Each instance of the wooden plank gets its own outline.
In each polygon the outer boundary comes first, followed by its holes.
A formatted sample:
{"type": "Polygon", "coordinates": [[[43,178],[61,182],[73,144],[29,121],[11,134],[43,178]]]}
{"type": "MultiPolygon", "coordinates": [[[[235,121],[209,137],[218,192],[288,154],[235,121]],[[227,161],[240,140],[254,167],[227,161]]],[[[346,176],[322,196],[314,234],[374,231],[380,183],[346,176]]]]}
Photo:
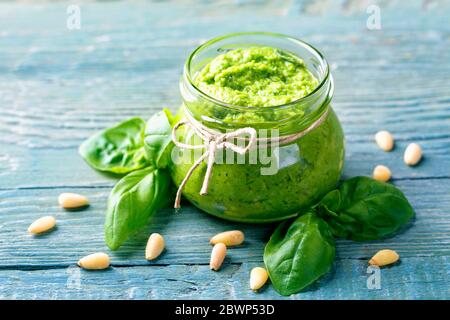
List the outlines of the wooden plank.
{"type": "Polygon", "coordinates": [[[448,299],[450,294],[448,284],[448,257],[431,257],[426,260],[419,258],[403,258],[399,264],[388,268],[381,269],[380,278],[380,289],[368,289],[367,282],[373,271],[367,272],[367,260],[338,260],[333,270],[304,292],[288,297],[281,297],[269,284],[258,293],[252,292],[248,287],[250,269],[261,264],[255,263],[230,264],[226,261],[219,273],[210,271],[208,266],[202,265],[141,266],[133,267],[113,267],[108,270],[97,272],[83,271],[74,266],[60,269],[26,270],[1,270],[0,275],[0,299],[175,299],[218,299],[222,300],[235,299],[327,299],[448,299]]]}
{"type": "MultiPolygon", "coordinates": [[[[99,251],[108,251],[103,241],[103,230],[104,212],[109,188],[76,188],[72,189],[39,189],[3,191],[0,195],[2,199],[0,203],[0,267],[29,266],[37,267],[50,266],[68,266],[87,254],[99,251]],[[57,197],[61,191],[73,191],[88,195],[92,204],[87,210],[73,212],[58,208],[57,197]],[[37,218],[49,214],[55,215],[58,222],[58,229],[47,235],[36,237],[29,236],[26,231],[29,224],[37,218]]],[[[244,246],[230,250],[232,261],[239,263],[252,261],[261,262],[263,249],[269,237],[274,225],[253,225],[233,223],[214,218],[186,204],[180,212],[176,214],[173,209],[166,209],[159,212],[147,229],[140,233],[119,250],[111,254],[115,265],[147,265],[143,255],[147,237],[152,232],[159,232],[165,236],[168,250],[156,263],[171,264],[208,263],[211,248],[209,238],[219,232],[235,228],[242,229],[246,235],[246,242],[244,246]]],[[[448,179],[435,180],[408,180],[395,183],[406,193],[417,213],[414,225],[395,237],[378,241],[360,243],[349,241],[337,241],[337,258],[342,259],[369,259],[378,249],[389,248],[397,250],[403,257],[434,256],[442,256],[450,254],[450,224],[447,218],[450,205],[450,184],[448,179]],[[433,190],[424,197],[423,190],[433,190]]]]}

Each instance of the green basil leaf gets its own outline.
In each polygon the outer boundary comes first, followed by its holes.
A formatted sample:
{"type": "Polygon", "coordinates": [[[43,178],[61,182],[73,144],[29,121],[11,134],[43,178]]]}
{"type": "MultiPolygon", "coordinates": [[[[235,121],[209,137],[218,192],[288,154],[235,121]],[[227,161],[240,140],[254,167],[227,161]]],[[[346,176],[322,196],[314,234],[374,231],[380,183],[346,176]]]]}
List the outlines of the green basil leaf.
{"type": "Polygon", "coordinates": [[[113,250],[118,249],[127,238],[145,226],[154,212],[164,204],[168,195],[169,186],[171,181],[169,175],[166,170],[148,167],[143,169],[135,171],[122,178],[114,187],[109,197],[105,223],[105,241],[109,248],[113,250]]]}
{"type": "Polygon", "coordinates": [[[98,170],[120,174],[125,174],[144,167],[148,165],[143,146],[143,141],[145,126],[145,122],[140,118],[131,118],[115,126],[95,134],[82,143],[79,148],[79,153],[89,165],[98,170]]]}
{"type": "Polygon", "coordinates": [[[379,239],[390,235],[396,232],[410,220],[415,214],[412,207],[402,192],[392,184],[380,182],[368,177],[355,177],[343,182],[338,189],[334,190],[329,193],[322,199],[317,208],[319,214],[330,226],[334,236],[358,241],[379,239]]]}
{"type": "Polygon", "coordinates": [[[175,115],[172,114],[168,108],[163,108],[163,110],[167,117],[172,127],[183,118],[184,114],[183,108],[181,106],[177,111],[175,115]]]}
{"type": "Polygon", "coordinates": [[[273,285],[278,292],[283,295],[288,295],[296,293],[305,288],[331,269],[335,255],[335,249],[334,240],[327,224],[312,212],[308,212],[292,221],[283,222],[274,232],[266,246],[264,252],[264,261],[273,285]]]}
{"type": "Polygon", "coordinates": [[[165,109],[157,113],[148,120],[145,128],[144,147],[147,159],[154,166],[158,168],[166,168],[170,160],[170,156],[173,145],[172,140],[172,122],[177,120],[170,114],[169,109],[165,109]]]}

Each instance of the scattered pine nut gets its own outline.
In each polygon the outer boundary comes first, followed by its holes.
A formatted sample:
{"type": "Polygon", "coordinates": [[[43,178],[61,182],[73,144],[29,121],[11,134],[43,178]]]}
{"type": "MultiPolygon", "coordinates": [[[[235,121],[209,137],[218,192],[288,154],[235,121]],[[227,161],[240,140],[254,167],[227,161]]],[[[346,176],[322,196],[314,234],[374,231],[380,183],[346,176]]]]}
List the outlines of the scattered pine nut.
{"type": "Polygon", "coordinates": [[[384,130],[376,133],[375,138],[375,140],[377,144],[382,150],[387,151],[391,151],[393,148],[394,144],[394,140],[390,132],[384,130]]]}
{"type": "Polygon", "coordinates": [[[210,269],[215,271],[219,270],[223,262],[226,255],[227,249],[225,244],[221,243],[217,243],[213,248],[211,253],[210,264],[210,269]]]}
{"type": "Polygon", "coordinates": [[[369,261],[369,264],[372,265],[379,266],[379,267],[395,263],[399,260],[399,256],[395,251],[388,249],[378,251],[369,261]]]}
{"type": "Polygon", "coordinates": [[[420,146],[416,143],[412,143],[407,146],[407,147],[404,154],[404,161],[407,165],[412,166],[413,166],[420,162],[420,161],[422,157],[422,150],[420,146]]]}
{"type": "Polygon", "coordinates": [[[110,259],[108,255],[100,252],[101,253],[97,253],[91,254],[82,258],[78,261],[78,266],[79,266],[84,269],[91,270],[100,270],[108,268],[110,264],[110,259]]]}
{"type": "Polygon", "coordinates": [[[265,268],[260,267],[256,267],[251,270],[250,277],[250,286],[251,290],[256,291],[260,289],[260,288],[264,286],[268,279],[268,273],[265,268]]]}
{"type": "Polygon", "coordinates": [[[236,230],[231,230],[233,231],[228,231],[217,234],[213,237],[210,240],[210,244],[214,245],[218,243],[222,243],[226,245],[227,247],[232,246],[236,246],[242,244],[244,241],[244,234],[242,231],[236,230]]]}
{"type": "Polygon", "coordinates": [[[59,203],[61,207],[68,209],[72,209],[87,206],[89,203],[88,198],[84,196],[74,193],[63,193],[59,195],[58,200],[59,203]]]}
{"type": "Polygon", "coordinates": [[[374,169],[373,173],[373,177],[374,179],[382,182],[386,182],[390,180],[391,176],[391,172],[389,168],[385,166],[381,165],[377,165],[374,169]]]}
{"type": "Polygon", "coordinates": [[[165,247],[165,242],[163,236],[158,233],[152,233],[149,238],[146,247],[145,252],[145,256],[147,260],[153,260],[155,259],[161,254],[165,247]]]}
{"type": "Polygon", "coordinates": [[[43,217],[38,219],[31,224],[28,228],[28,232],[32,234],[40,234],[48,231],[54,228],[56,224],[56,219],[52,216],[45,216],[43,217]]]}

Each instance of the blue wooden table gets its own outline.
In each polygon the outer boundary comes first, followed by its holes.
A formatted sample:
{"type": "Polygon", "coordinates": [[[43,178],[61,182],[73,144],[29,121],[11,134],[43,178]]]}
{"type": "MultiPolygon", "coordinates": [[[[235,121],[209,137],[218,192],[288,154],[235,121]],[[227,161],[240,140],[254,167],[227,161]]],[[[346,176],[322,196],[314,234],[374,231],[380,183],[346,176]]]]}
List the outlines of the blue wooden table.
{"type": "Polygon", "coordinates": [[[262,264],[262,250],[273,226],[244,225],[222,221],[185,205],[178,215],[170,209],[160,211],[151,225],[116,252],[109,252],[103,242],[103,222],[107,196],[115,180],[92,170],[77,154],[78,144],[94,132],[132,116],[148,117],[166,105],[174,110],[180,105],[178,82],[184,60],[191,50],[207,39],[230,32],[258,30],[286,33],[310,42],[324,53],[331,64],[336,83],[334,106],[345,130],[347,151],[344,177],[370,175],[375,164],[385,164],[392,169],[394,183],[407,195],[417,212],[415,224],[404,232],[388,240],[359,243],[338,240],[336,261],[332,272],[304,292],[290,297],[294,299],[450,299],[450,42],[449,3],[444,1],[380,1],[381,29],[372,28],[368,19],[376,10],[364,1],[237,1],[121,2],[79,3],[81,18],[80,29],[67,29],[67,3],[0,3],[0,299],[282,299],[270,285],[257,295],[248,289],[249,270],[262,264]],[[230,250],[221,272],[210,272],[208,265],[211,248],[207,240],[217,232],[234,228],[245,230],[247,240],[244,246],[230,250]],[[381,288],[376,290],[367,288],[367,261],[378,249],[391,248],[400,254],[402,263],[381,270],[381,288]],[[108,252],[112,256],[112,268],[99,272],[78,270],[76,263],[80,257],[98,251],[108,252]],[[77,192],[89,196],[92,205],[86,210],[69,213],[58,207],[57,196],[62,192],[77,192]],[[160,232],[166,237],[167,251],[152,264],[144,259],[144,246],[150,232],[160,232]],[[51,214],[58,219],[58,230],[37,238],[30,237],[25,230],[38,217],[51,214]],[[419,166],[413,168],[403,165],[403,150],[409,142],[421,143],[425,156],[419,166]],[[373,140],[374,133],[382,129],[390,130],[396,138],[396,149],[389,154],[379,150],[373,140]]]}

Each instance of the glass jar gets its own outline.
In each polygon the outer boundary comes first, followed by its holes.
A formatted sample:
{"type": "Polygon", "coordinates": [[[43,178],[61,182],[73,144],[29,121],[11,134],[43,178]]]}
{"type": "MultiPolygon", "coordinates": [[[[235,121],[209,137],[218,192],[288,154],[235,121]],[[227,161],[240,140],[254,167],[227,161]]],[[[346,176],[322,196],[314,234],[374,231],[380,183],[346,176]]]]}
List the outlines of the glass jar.
{"type": "MultiPolygon", "coordinates": [[[[192,173],[184,187],[183,194],[190,202],[205,212],[225,219],[242,222],[268,222],[281,220],[294,216],[301,210],[314,204],[338,183],[344,162],[344,137],[339,121],[330,105],[333,94],[333,83],[328,64],[321,53],[307,43],[285,35],[266,33],[235,33],[211,40],[200,46],[188,57],[180,83],[180,88],[183,100],[183,111],[185,115],[206,127],[222,133],[248,127],[256,129],[258,137],[277,134],[282,137],[304,132],[303,136],[273,149],[263,146],[256,148],[269,156],[250,160],[251,155],[237,156],[230,163],[228,151],[216,155],[216,161],[212,169],[207,194],[199,195],[207,168],[206,161],[202,162],[192,173]],[[298,56],[303,60],[306,66],[319,82],[318,86],[310,93],[304,97],[283,105],[264,107],[240,106],[228,104],[214,98],[199,90],[194,84],[193,80],[198,72],[216,56],[233,49],[259,46],[274,47],[298,56]],[[276,163],[276,172],[271,174],[263,174],[264,169],[276,163]],[[273,160],[268,164],[267,158],[273,160]]],[[[179,157],[170,167],[173,180],[178,187],[194,163],[201,156],[203,151],[191,153],[176,146],[173,151],[179,157]]],[[[200,145],[204,142],[199,139],[191,127],[185,126],[177,131],[178,141],[192,145],[200,145]]]]}

